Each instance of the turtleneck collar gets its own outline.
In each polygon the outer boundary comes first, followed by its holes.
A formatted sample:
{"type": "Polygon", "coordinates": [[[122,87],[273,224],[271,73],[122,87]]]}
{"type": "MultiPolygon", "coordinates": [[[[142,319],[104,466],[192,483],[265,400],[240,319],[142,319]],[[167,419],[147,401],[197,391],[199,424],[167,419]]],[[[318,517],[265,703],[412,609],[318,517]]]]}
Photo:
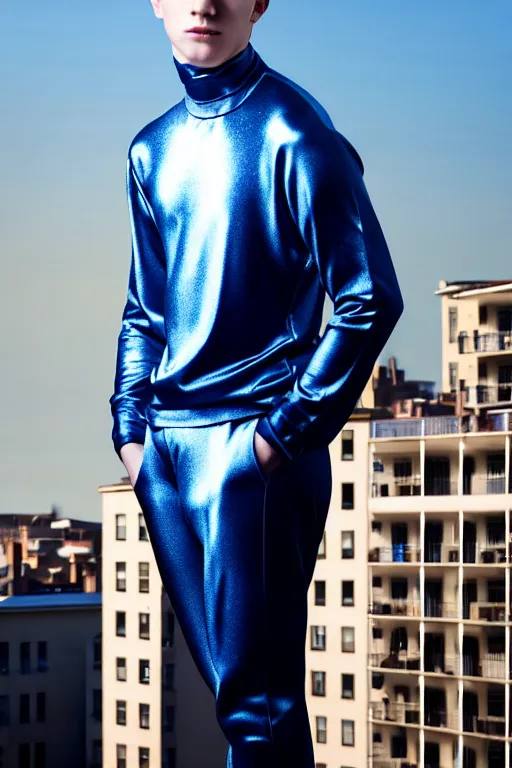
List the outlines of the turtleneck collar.
{"type": "Polygon", "coordinates": [[[225,114],[239,106],[252,91],[261,77],[265,68],[264,62],[249,41],[245,49],[216,67],[204,67],[180,62],[173,56],[174,62],[179,76],[185,87],[185,103],[189,113],[197,117],[214,117],[225,114]]]}

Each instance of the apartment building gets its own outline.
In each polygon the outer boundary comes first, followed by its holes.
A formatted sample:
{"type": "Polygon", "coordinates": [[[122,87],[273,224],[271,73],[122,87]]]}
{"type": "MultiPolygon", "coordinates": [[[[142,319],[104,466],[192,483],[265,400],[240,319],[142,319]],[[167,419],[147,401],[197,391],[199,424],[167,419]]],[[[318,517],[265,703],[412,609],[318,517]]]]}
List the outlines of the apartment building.
{"type": "Polygon", "coordinates": [[[5,768],[53,768],[57,766],[72,766],[76,768],[91,768],[92,759],[86,760],[87,747],[85,735],[87,729],[97,754],[101,752],[101,725],[89,722],[86,691],[94,685],[94,650],[101,627],[101,593],[72,593],[68,594],[25,595],[0,598],[0,764],[5,768]]]}
{"type": "Polygon", "coordinates": [[[512,731],[510,703],[510,629],[511,495],[510,460],[512,361],[512,284],[508,282],[449,283],[441,281],[437,293],[441,296],[443,385],[447,398],[454,398],[452,415],[416,402],[414,417],[396,411],[392,419],[372,419],[369,442],[370,491],[368,500],[369,644],[369,721],[368,764],[374,768],[503,768],[509,768],[512,731]]]}
{"type": "Polygon", "coordinates": [[[162,584],[140,506],[127,477],[118,483],[102,486],[103,546],[102,682],[103,768],[224,768],[228,744],[216,720],[214,698],[198,673],[162,584]]]}

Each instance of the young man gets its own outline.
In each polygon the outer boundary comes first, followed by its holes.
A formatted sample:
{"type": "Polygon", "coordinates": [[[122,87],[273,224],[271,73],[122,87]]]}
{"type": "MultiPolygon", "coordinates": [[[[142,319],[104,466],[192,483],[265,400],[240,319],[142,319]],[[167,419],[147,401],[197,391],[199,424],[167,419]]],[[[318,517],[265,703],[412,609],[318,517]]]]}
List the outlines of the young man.
{"type": "Polygon", "coordinates": [[[127,183],[133,247],[127,299],[119,337],[115,389],[111,399],[114,448],[125,464],[144,515],[161,577],[196,664],[215,698],[218,721],[229,742],[227,768],[314,768],[314,754],[304,691],[307,597],[331,497],[330,443],[346,423],[404,306],[389,252],[364,184],[362,161],[353,146],[336,130],[325,110],[308,92],[266,65],[249,42],[254,22],[266,11],[268,0],[150,0],[171,41],[175,65],[185,89],[184,99],[140,130],[129,147],[127,183]],[[323,336],[319,336],[325,291],[334,302],[334,312],[323,336]]]}

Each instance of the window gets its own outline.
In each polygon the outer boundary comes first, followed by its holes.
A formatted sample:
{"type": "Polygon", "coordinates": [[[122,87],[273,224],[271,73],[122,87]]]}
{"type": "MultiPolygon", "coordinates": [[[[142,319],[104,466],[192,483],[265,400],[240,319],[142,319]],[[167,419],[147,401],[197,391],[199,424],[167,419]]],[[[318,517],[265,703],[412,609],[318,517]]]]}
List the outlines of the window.
{"type": "Polygon", "coordinates": [[[93,668],[97,670],[101,670],[102,654],[102,637],[101,632],[94,637],[93,642],[93,668]]]}
{"type": "Polygon", "coordinates": [[[150,613],[139,613],[139,638],[144,639],[150,639],[150,613]]]}
{"type": "Polygon", "coordinates": [[[174,663],[166,663],[163,667],[163,684],[164,690],[172,691],[174,690],[175,674],[175,667],[174,663]]]}
{"type": "Polygon", "coordinates": [[[391,599],[407,599],[408,595],[408,582],[406,578],[402,578],[398,579],[391,579],[391,599]]]}
{"type": "Polygon", "coordinates": [[[317,554],[317,559],[325,559],[326,557],[326,531],[324,530],[317,554]]]}
{"type": "Polygon", "coordinates": [[[311,626],[311,650],[326,650],[326,626],[311,626]]]}
{"type": "Polygon", "coordinates": [[[116,562],[116,591],[126,591],[126,562],[116,562]]]}
{"type": "Polygon", "coordinates": [[[126,745],[122,745],[118,744],[116,747],[116,756],[117,760],[116,764],[116,768],[126,768],[127,763],[126,762],[126,752],[127,750],[126,745]]]}
{"type": "Polygon", "coordinates": [[[341,674],[341,694],[342,698],[347,699],[354,699],[354,674],[341,674]]]}
{"type": "MultiPolygon", "coordinates": [[[[0,695],[0,728],[10,725],[9,704],[9,695],[0,695]]],[[[0,766],[1,764],[1,753],[0,755],[0,766]]]]}
{"type": "Polygon", "coordinates": [[[354,483],[342,483],[342,509],[354,509],[354,483]]]}
{"type": "Polygon", "coordinates": [[[326,673],[323,671],[312,671],[311,675],[312,685],[312,695],[317,696],[326,696],[326,689],[325,685],[326,679],[326,673]]]}
{"type": "Polygon", "coordinates": [[[347,429],[342,431],[341,435],[342,449],[342,460],[354,460],[354,429],[347,429]]]}
{"type": "Polygon", "coordinates": [[[126,540],[126,514],[116,514],[116,540],[126,540]]]}
{"type": "Polygon", "coordinates": [[[173,705],[166,705],[163,710],[164,721],[163,722],[163,728],[164,732],[170,733],[174,732],[175,709],[173,705]]]}
{"type": "Polygon", "coordinates": [[[150,761],[149,763],[150,755],[150,751],[148,747],[139,747],[139,768],[150,768],[150,761]]]}
{"type": "Polygon", "coordinates": [[[48,670],[47,651],[47,641],[39,641],[37,645],[37,672],[44,672],[48,670]]]}
{"type": "Polygon", "coordinates": [[[354,746],[355,744],[354,721],[350,720],[341,720],[342,732],[342,745],[347,746],[354,746]]]}
{"type": "Polygon", "coordinates": [[[37,692],[36,697],[36,722],[45,722],[46,718],[46,696],[45,692],[37,692]]]}
{"type": "Polygon", "coordinates": [[[102,739],[94,739],[92,743],[92,762],[98,765],[102,765],[102,739]]]}
{"type": "Polygon", "coordinates": [[[380,576],[372,576],[372,587],[375,588],[382,588],[382,577],[380,576]]]}
{"type": "Polygon", "coordinates": [[[19,701],[19,724],[28,724],[30,721],[30,699],[29,694],[20,694],[19,701]]]}
{"type": "Polygon", "coordinates": [[[342,559],[354,559],[354,531],[341,531],[341,555],[342,559]]]}
{"type": "Polygon", "coordinates": [[[143,513],[139,513],[139,540],[142,541],[148,541],[148,535],[144,517],[143,513]]]}
{"type": "Polygon", "coordinates": [[[456,342],[457,324],[457,307],[449,307],[449,342],[456,342]]]}
{"type": "Polygon", "coordinates": [[[483,325],[488,323],[488,318],[487,305],[480,305],[479,308],[479,325],[483,325]]]}
{"type": "Polygon", "coordinates": [[[372,635],[373,639],[382,639],[383,637],[383,631],[381,627],[374,627],[376,626],[372,627],[372,635]]]}
{"type": "Polygon", "coordinates": [[[102,718],[102,689],[93,689],[93,698],[92,702],[93,706],[92,717],[96,720],[101,722],[102,718]]]}
{"type": "Polygon", "coordinates": [[[18,745],[18,768],[31,768],[30,759],[30,744],[26,743],[22,743],[18,745]]]}
{"type": "Polygon", "coordinates": [[[455,392],[457,387],[457,380],[458,364],[455,362],[449,362],[449,386],[451,392],[455,392]]]}
{"type": "Polygon", "coordinates": [[[316,716],[316,739],[317,743],[326,743],[327,739],[327,731],[326,733],[327,725],[327,718],[323,716],[316,716]]]}
{"type": "Polygon", "coordinates": [[[381,533],[382,529],[382,522],[373,520],[371,524],[371,528],[372,532],[379,533],[381,533]]]}
{"type": "Polygon", "coordinates": [[[315,595],[315,605],[326,606],[326,581],[314,581],[315,595]]]}
{"type": "Polygon", "coordinates": [[[344,606],[354,606],[354,581],[342,581],[342,597],[341,604],[344,606]]]}
{"type": "Polygon", "coordinates": [[[116,660],[116,679],[119,681],[127,681],[127,671],[126,658],[118,657],[116,660]]]}
{"type": "Polygon", "coordinates": [[[147,659],[139,659],[139,683],[145,684],[149,684],[150,680],[150,661],[147,659]]]}
{"type": "Polygon", "coordinates": [[[355,629],[352,627],[341,627],[342,643],[342,652],[355,653],[355,629]]]}
{"type": "Polygon", "coordinates": [[[139,562],[139,592],[143,592],[145,593],[149,592],[149,562],[139,562]]]}
{"type": "Polygon", "coordinates": [[[140,728],[149,729],[150,726],[149,722],[150,710],[150,705],[146,703],[139,703],[139,724],[140,728]]]}
{"type": "Polygon", "coordinates": [[[0,642],[0,675],[9,675],[9,642],[0,642]]]}
{"type": "Polygon", "coordinates": [[[30,642],[20,642],[20,674],[29,674],[31,670],[30,667],[30,642]]]}
{"type": "Polygon", "coordinates": [[[395,478],[405,480],[411,478],[412,474],[412,460],[399,460],[393,462],[393,470],[395,478]]]}
{"type": "Polygon", "coordinates": [[[46,746],[44,742],[36,742],[34,746],[35,746],[35,759],[34,768],[46,768],[46,746]]]}
{"type": "Polygon", "coordinates": [[[478,376],[479,380],[486,380],[488,375],[487,364],[486,362],[479,362],[478,365],[478,376]]]}
{"type": "Polygon", "coordinates": [[[116,700],[116,723],[120,725],[126,725],[127,709],[127,705],[125,700],[116,700]]]}
{"type": "Polygon", "coordinates": [[[123,611],[116,611],[116,636],[126,636],[126,613],[123,611]]]}

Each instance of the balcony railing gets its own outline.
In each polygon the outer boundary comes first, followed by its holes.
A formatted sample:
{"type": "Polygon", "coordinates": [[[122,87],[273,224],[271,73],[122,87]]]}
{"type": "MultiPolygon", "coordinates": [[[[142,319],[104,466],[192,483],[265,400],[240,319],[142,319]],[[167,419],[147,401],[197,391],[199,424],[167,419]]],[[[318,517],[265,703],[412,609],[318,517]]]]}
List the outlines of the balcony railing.
{"type": "Polygon", "coordinates": [[[383,419],[371,421],[370,438],[375,439],[385,439],[413,437],[424,437],[436,435],[457,434],[473,431],[497,432],[506,431],[509,427],[510,417],[509,413],[501,413],[497,414],[488,414],[487,423],[479,428],[475,421],[467,414],[463,416],[436,416],[405,419],[383,419]]]}
{"type": "MultiPolygon", "coordinates": [[[[476,621],[503,622],[507,621],[506,606],[505,602],[471,602],[469,605],[469,621],[476,621]]],[[[467,609],[465,613],[467,616],[467,609]]]]}
{"type": "Polygon", "coordinates": [[[386,653],[382,652],[369,654],[369,666],[382,669],[397,669],[414,670],[418,671],[420,668],[420,653],[412,651],[401,651],[397,652],[390,652],[386,653]]]}
{"type": "Polygon", "coordinates": [[[389,701],[388,703],[380,702],[370,702],[370,715],[374,720],[387,721],[401,725],[410,724],[419,724],[420,708],[418,702],[411,702],[389,701]]]}
{"type": "Polygon", "coordinates": [[[373,768],[418,768],[418,763],[410,761],[405,758],[387,758],[379,756],[373,756],[372,759],[373,768]]]}
{"type": "Polygon", "coordinates": [[[463,352],[469,351],[484,352],[491,352],[512,351],[512,331],[496,331],[498,332],[493,332],[474,335],[473,340],[473,350],[467,349],[463,349],[463,352]]]}
{"type": "Polygon", "coordinates": [[[448,713],[445,711],[430,709],[427,708],[424,713],[424,725],[429,727],[446,728],[453,730],[459,730],[458,720],[458,716],[456,712],[448,713]]]}
{"type": "Polygon", "coordinates": [[[467,733],[476,733],[494,736],[505,737],[506,727],[506,722],[505,717],[496,717],[492,716],[480,717],[472,715],[463,714],[463,731],[467,733]]]}
{"type": "Polygon", "coordinates": [[[494,405],[500,403],[512,404],[512,383],[508,384],[490,385],[476,385],[465,387],[466,403],[467,407],[476,407],[482,405],[494,405]]]}
{"type": "Polygon", "coordinates": [[[417,545],[399,544],[388,547],[376,547],[369,551],[369,562],[390,563],[421,563],[421,550],[417,545]]]}
{"type": "Polygon", "coordinates": [[[392,599],[380,601],[374,601],[371,607],[371,613],[375,615],[385,615],[402,616],[419,617],[421,614],[421,609],[419,600],[415,599],[399,598],[401,599],[392,599]]]}
{"type": "Polygon", "coordinates": [[[441,602],[436,599],[431,598],[427,595],[425,598],[425,605],[424,616],[427,618],[458,618],[457,604],[454,602],[441,602]]]}

